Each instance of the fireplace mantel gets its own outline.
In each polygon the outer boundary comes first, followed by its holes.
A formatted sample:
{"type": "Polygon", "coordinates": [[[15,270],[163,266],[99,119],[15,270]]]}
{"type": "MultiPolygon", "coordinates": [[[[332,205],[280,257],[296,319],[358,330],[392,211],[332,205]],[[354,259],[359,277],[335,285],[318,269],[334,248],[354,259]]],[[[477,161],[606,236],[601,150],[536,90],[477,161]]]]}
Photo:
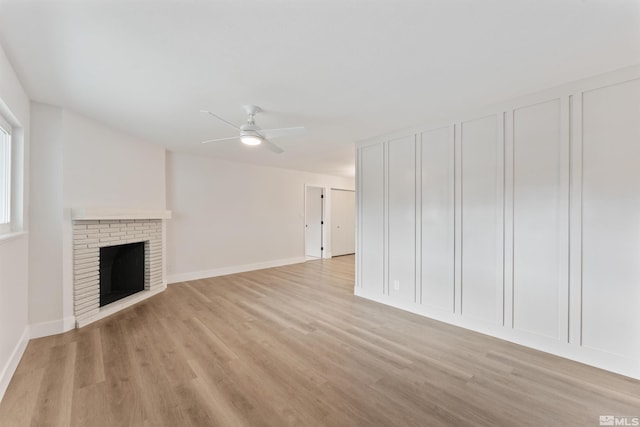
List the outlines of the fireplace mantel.
{"type": "Polygon", "coordinates": [[[172,214],[171,211],[165,210],[126,209],[118,208],[71,208],[71,220],[112,220],[135,219],[170,219],[172,214]]]}

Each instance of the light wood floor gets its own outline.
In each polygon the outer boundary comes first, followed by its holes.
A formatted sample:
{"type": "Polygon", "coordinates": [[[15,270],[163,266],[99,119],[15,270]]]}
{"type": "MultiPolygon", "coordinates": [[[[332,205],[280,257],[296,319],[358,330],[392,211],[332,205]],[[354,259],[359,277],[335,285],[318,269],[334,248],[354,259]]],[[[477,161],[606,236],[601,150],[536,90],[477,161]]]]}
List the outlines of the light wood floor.
{"type": "Polygon", "coordinates": [[[0,426],[190,426],[315,426],[435,426],[439,425],[538,426],[598,426],[598,415],[640,415],[640,382],[353,297],[354,267],[353,256],[171,285],[168,290],[120,313],[79,330],[31,341],[0,406],[0,426]]]}

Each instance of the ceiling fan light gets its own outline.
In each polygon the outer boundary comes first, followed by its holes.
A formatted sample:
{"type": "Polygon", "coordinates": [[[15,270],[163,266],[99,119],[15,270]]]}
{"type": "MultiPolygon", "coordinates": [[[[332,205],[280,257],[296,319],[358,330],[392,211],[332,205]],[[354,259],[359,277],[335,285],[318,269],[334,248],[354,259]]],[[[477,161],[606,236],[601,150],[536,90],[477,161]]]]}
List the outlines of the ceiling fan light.
{"type": "Polygon", "coordinates": [[[244,135],[240,137],[241,142],[247,145],[256,146],[254,145],[259,145],[262,141],[261,137],[250,135],[244,135]]]}

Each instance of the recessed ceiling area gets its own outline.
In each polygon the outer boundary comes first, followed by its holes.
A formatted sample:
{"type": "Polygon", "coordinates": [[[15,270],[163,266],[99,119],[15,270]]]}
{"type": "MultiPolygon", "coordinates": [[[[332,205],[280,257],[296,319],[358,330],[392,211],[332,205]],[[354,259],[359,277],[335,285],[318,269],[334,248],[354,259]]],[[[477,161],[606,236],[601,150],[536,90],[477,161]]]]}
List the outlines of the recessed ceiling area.
{"type": "Polygon", "coordinates": [[[32,100],[64,107],[173,150],[244,162],[337,175],[353,175],[355,141],[419,124],[446,119],[460,111],[467,111],[581,78],[640,63],[640,2],[633,0],[522,0],[417,1],[347,0],[303,1],[288,0],[150,1],[98,0],[0,0],[0,40],[32,100]],[[199,112],[207,109],[239,125],[247,119],[242,106],[255,103],[265,111],[255,118],[262,128],[306,126],[307,134],[278,140],[285,153],[281,154],[231,141],[203,145],[199,141],[233,136],[233,129],[199,112]]]}

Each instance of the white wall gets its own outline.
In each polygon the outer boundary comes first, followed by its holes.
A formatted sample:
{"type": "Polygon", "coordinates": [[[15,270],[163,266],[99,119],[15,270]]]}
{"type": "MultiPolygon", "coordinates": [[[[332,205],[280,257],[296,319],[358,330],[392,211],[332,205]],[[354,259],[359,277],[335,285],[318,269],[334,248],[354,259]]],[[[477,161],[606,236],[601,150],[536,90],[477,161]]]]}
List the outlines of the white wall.
{"type": "MultiPolygon", "coordinates": [[[[304,206],[305,184],[329,188],[354,189],[354,179],[314,174],[296,171],[231,162],[170,152],[167,156],[167,194],[168,208],[174,213],[167,226],[168,264],[168,280],[172,282],[187,280],[270,266],[304,261],[304,206]]],[[[330,210],[330,199],[327,203],[330,210]]]]}
{"type": "Polygon", "coordinates": [[[113,208],[159,210],[165,210],[165,151],[163,147],[136,138],[68,110],[32,102],[33,154],[32,159],[32,197],[30,245],[30,320],[32,337],[58,333],[73,327],[72,260],[70,208],[113,208]]]}
{"type": "Polygon", "coordinates": [[[94,207],[155,209],[162,210],[166,207],[165,174],[165,149],[161,146],[134,137],[68,110],[64,110],[64,175],[65,207],[94,207]]]}
{"type": "Polygon", "coordinates": [[[29,318],[31,325],[61,319],[63,297],[61,293],[62,274],[63,210],[63,140],[62,121],[63,111],[59,108],[32,102],[31,109],[32,120],[31,187],[31,195],[30,249],[29,254],[31,292],[29,296],[30,314],[29,318]]]}
{"type": "Polygon", "coordinates": [[[26,236],[21,236],[8,241],[0,241],[0,401],[26,346],[29,337],[28,333],[27,268],[28,240],[26,236]]]}
{"type": "Polygon", "coordinates": [[[28,225],[28,219],[24,214],[28,210],[29,193],[28,174],[29,138],[29,100],[3,50],[0,45],[0,113],[13,127],[13,180],[16,185],[12,202],[12,216],[16,223],[15,233],[12,237],[0,236],[0,401],[27,344],[28,334],[28,238],[24,233],[28,225]]]}
{"type": "Polygon", "coordinates": [[[408,130],[358,143],[358,233],[356,294],[380,302],[631,376],[640,379],[640,262],[640,126],[640,65],[573,83],[505,103],[450,122],[408,130]]]}

